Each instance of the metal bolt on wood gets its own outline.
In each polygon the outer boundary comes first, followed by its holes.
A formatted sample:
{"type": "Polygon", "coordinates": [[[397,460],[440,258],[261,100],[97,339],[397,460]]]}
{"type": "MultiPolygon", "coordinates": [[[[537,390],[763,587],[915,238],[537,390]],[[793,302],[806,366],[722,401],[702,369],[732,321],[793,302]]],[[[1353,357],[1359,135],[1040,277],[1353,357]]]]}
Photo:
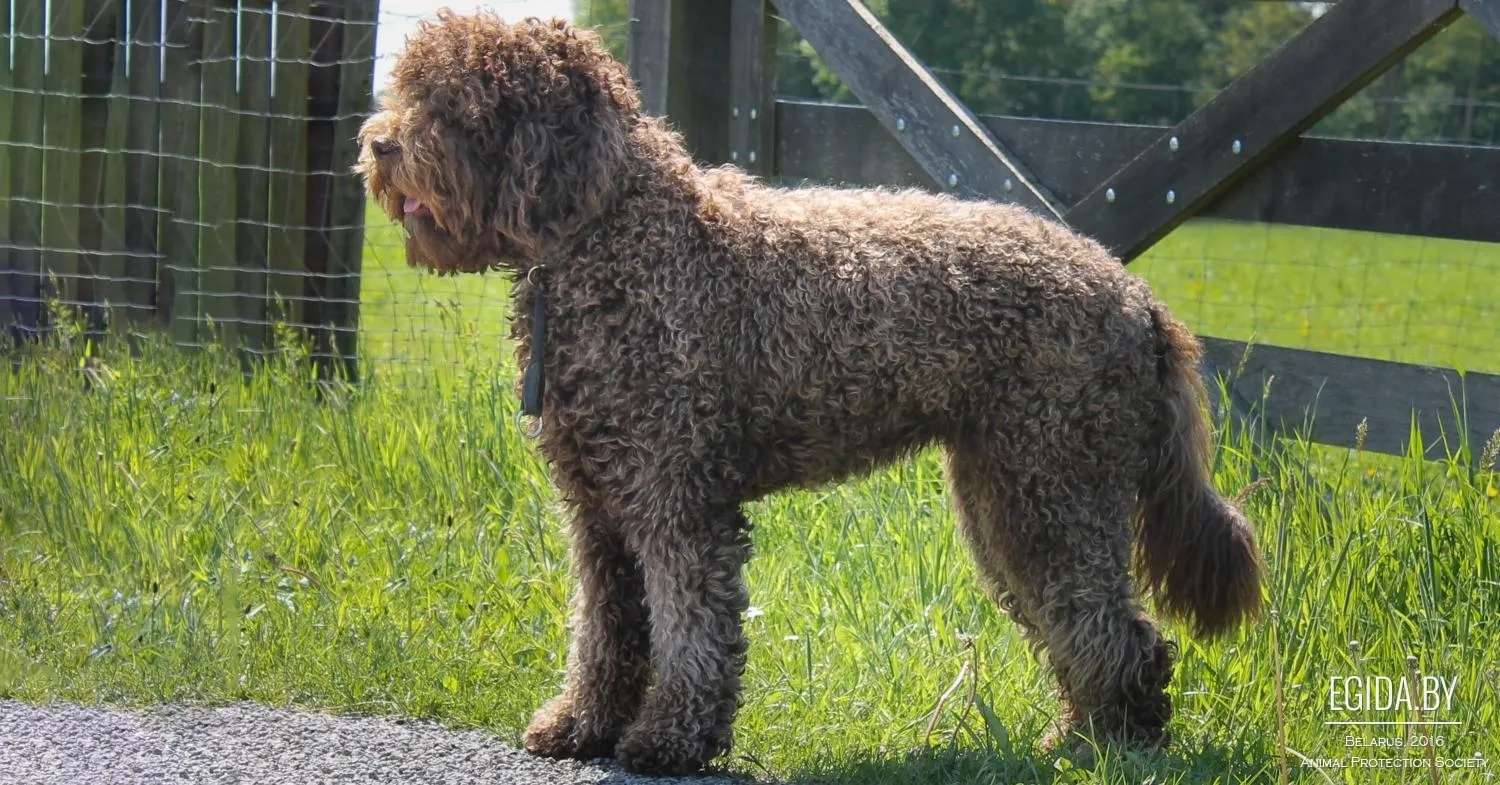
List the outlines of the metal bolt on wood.
{"type": "Polygon", "coordinates": [[[753,107],[752,107],[749,114],[750,120],[754,121],[758,119],[758,109],[753,107]]]}
{"type": "Polygon", "coordinates": [[[1235,139],[1232,144],[1232,150],[1233,154],[1238,155],[1242,152],[1242,145],[1241,140],[1235,139]]]}
{"type": "Polygon", "coordinates": [[[748,161],[752,164],[756,162],[757,156],[755,149],[748,152],[748,161]]]}
{"type": "Polygon", "coordinates": [[[731,110],[732,117],[739,117],[739,109],[738,105],[734,105],[731,110]]]}
{"type": "Polygon", "coordinates": [[[1175,151],[1179,150],[1179,141],[1178,137],[1174,136],[1169,139],[1169,146],[1170,150],[1175,151]]]}
{"type": "Polygon", "coordinates": [[[730,150],[730,157],[731,161],[738,161],[738,152],[734,150],[730,150]]]}
{"type": "Polygon", "coordinates": [[[954,138],[958,138],[961,134],[961,129],[959,125],[954,125],[951,129],[951,134],[954,138]]]}
{"type": "Polygon", "coordinates": [[[1003,183],[1003,190],[1006,192],[1012,192],[1014,188],[1014,184],[1012,179],[1006,178],[1003,183]]]}
{"type": "Polygon", "coordinates": [[[949,173],[947,180],[949,187],[956,187],[959,181],[959,176],[955,173],[949,173]]]}
{"type": "Polygon", "coordinates": [[[1166,196],[1166,202],[1169,204],[1174,204],[1176,200],[1176,195],[1175,190],[1168,190],[1166,196]]]}
{"type": "Polygon", "coordinates": [[[906,128],[906,121],[904,117],[896,117],[896,127],[898,131],[904,131],[906,128]]]}
{"type": "Polygon", "coordinates": [[[1114,203],[1116,199],[1116,191],[1112,188],[1108,188],[1105,193],[1105,198],[1107,203],[1114,203]]]}

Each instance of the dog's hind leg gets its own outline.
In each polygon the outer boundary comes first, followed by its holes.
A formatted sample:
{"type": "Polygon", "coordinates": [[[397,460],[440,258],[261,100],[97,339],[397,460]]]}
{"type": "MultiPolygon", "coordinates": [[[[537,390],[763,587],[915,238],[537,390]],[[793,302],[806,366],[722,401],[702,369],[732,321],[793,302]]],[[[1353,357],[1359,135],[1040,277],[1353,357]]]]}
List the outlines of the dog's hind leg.
{"type": "Polygon", "coordinates": [[[572,632],[564,691],[537,712],[522,738],[527,751],[549,757],[586,759],[610,755],[627,725],[635,718],[650,679],[649,623],[642,572],[620,533],[600,513],[580,512],[570,526],[572,556],[578,580],[573,609],[572,632]]]}
{"type": "Polygon", "coordinates": [[[1046,425],[1007,437],[969,438],[950,447],[946,469],[962,528],[989,591],[1014,618],[1035,647],[1044,652],[1059,685],[1064,706],[1064,729],[1046,744],[1051,746],[1074,732],[1100,742],[1163,744],[1171,707],[1166,688],[1172,672],[1173,650],[1138,604],[1129,573],[1131,508],[1135,484],[1129,478],[1129,455],[1110,454],[1107,445],[1063,444],[1065,433],[1080,434],[1077,429],[1046,425]]]}
{"type": "Polygon", "coordinates": [[[632,534],[631,542],[643,562],[652,627],[651,643],[655,682],[638,715],[615,750],[617,760],[632,773],[683,774],[695,772],[730,748],[747,645],[742,631],[742,615],[748,606],[748,593],[741,572],[750,555],[749,524],[736,505],[709,506],[672,502],[663,505],[666,511],[632,534]]]}

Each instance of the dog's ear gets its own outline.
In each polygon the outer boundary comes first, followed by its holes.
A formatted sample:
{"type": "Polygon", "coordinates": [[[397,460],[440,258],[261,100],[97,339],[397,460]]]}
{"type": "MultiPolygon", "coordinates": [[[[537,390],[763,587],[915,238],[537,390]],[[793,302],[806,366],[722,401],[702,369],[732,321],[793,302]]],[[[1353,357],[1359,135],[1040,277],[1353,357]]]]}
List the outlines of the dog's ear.
{"type": "Polygon", "coordinates": [[[597,103],[570,106],[551,116],[525,117],[515,124],[507,140],[498,179],[497,205],[504,223],[548,243],[576,230],[601,211],[621,182],[627,163],[627,119],[615,108],[597,103]]]}

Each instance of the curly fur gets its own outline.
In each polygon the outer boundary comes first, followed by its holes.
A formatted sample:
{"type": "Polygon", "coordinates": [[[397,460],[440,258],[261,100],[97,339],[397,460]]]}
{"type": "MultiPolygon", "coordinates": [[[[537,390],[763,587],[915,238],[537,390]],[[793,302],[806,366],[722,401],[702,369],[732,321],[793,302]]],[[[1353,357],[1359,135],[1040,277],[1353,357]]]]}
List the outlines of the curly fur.
{"type": "Polygon", "coordinates": [[[749,600],[741,574],[751,548],[742,503],[778,490],[833,482],[939,444],[962,530],[988,589],[1047,658],[1064,699],[1064,732],[1154,745],[1165,740],[1174,649],[1142,610],[1129,573],[1134,560],[1165,612],[1192,620],[1204,633],[1222,633],[1258,611],[1260,567],[1249,524],[1210,487],[1195,339],[1099,244],[1016,207],[906,190],[774,189],[729,168],[698,168],[661,119],[642,114],[636,88],[594,35],[561,23],[442,13],[407,42],[385,105],[363,128],[360,168],[374,197],[409,231],[408,260],[441,273],[500,268],[514,276],[517,358],[538,353],[547,382],[540,446],[573,516],[569,531],[578,580],[565,689],[536,715],[523,740],[531,752],[558,757],[614,754],[631,771],[693,772],[730,748],[746,648],[740,620],[749,600]],[[529,313],[541,295],[548,320],[546,345],[531,347],[529,313]]]}

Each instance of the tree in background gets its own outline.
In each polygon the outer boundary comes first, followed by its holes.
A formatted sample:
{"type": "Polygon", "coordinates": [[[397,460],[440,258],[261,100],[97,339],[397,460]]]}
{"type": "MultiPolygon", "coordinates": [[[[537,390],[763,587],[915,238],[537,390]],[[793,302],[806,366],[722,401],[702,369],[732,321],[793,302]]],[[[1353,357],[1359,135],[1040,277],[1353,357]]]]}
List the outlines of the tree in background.
{"type": "Polygon", "coordinates": [[[612,55],[623,62],[627,60],[628,54],[629,0],[572,0],[573,23],[595,29],[603,38],[612,55]]]}
{"type": "Polygon", "coordinates": [[[1288,2],[1258,2],[1229,7],[1215,20],[1214,30],[1204,48],[1199,65],[1200,78],[1206,87],[1216,91],[1244,74],[1288,40],[1314,19],[1313,9],[1308,4],[1288,2]]]}
{"type": "Polygon", "coordinates": [[[1211,24],[1205,17],[1220,13],[1192,0],[1075,0],[1064,23],[1068,38],[1080,42],[1088,54],[1084,69],[1090,83],[1088,90],[1096,118],[1131,123],[1171,124],[1186,116],[1195,106],[1195,96],[1202,87],[1202,58],[1211,36],[1211,24]]]}

